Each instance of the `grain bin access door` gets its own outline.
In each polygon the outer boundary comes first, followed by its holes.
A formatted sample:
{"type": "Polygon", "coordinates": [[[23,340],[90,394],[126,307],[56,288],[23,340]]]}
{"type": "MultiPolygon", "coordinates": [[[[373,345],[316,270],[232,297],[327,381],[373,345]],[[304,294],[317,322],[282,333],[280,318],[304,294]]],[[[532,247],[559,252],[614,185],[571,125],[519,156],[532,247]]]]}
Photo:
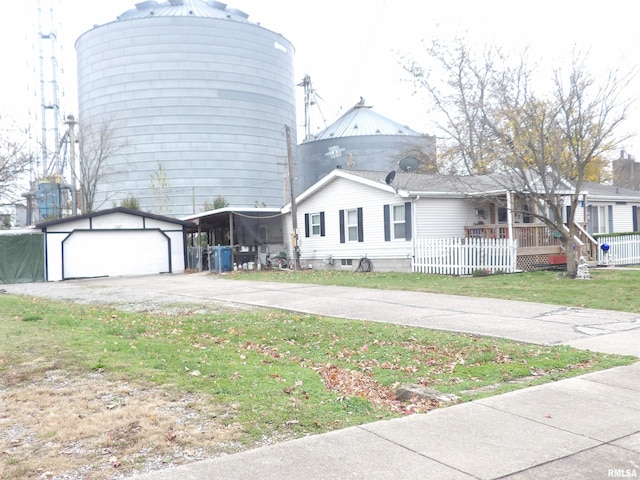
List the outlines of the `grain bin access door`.
{"type": "Polygon", "coordinates": [[[63,261],[63,279],[132,275],[167,273],[171,272],[171,241],[162,231],[153,229],[143,230],[106,230],[74,231],[64,240],[62,249],[63,261]]]}

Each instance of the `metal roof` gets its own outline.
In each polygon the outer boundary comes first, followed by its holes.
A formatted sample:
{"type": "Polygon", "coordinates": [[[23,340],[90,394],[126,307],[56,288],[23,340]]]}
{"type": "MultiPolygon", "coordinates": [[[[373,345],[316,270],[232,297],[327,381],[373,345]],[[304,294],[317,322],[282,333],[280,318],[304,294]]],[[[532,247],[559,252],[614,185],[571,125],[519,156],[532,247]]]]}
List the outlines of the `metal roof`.
{"type": "Polygon", "coordinates": [[[249,15],[240,10],[227,8],[227,4],[221,2],[209,0],[172,0],[161,2],[153,0],[139,2],[135,4],[135,8],[129,10],[118,16],[118,20],[126,20],[136,18],[188,16],[195,17],[229,19],[237,21],[247,21],[249,15]]]}
{"type": "Polygon", "coordinates": [[[34,227],[45,230],[47,227],[67,223],[89,218],[93,218],[118,213],[122,213],[145,218],[153,219],[165,222],[177,224],[188,227],[195,225],[192,222],[171,217],[142,211],[129,209],[124,207],[117,207],[108,209],[57,219],[52,220],[36,224],[34,227]]]}
{"type": "Polygon", "coordinates": [[[391,135],[420,136],[422,135],[406,126],[385,117],[372,110],[372,106],[366,106],[362,97],[359,102],[343,115],[335,122],[324,130],[312,137],[309,141],[346,137],[378,135],[391,135]]]}

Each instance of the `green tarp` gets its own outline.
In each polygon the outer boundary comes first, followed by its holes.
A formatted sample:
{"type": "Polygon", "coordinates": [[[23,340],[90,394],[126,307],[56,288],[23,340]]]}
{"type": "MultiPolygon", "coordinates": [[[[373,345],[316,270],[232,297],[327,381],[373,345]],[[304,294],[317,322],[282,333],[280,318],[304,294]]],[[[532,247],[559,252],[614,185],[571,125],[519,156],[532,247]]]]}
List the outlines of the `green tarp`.
{"type": "Polygon", "coordinates": [[[45,282],[45,265],[44,242],[44,235],[40,233],[17,234],[0,235],[0,284],[41,282],[45,282]]]}

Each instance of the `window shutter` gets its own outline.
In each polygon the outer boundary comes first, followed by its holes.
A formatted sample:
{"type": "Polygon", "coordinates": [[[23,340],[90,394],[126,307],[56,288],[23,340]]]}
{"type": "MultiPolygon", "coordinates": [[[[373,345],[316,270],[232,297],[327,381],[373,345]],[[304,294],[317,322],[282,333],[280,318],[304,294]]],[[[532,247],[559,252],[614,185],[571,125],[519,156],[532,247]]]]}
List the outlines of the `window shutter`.
{"type": "Polygon", "coordinates": [[[632,206],[632,217],[633,231],[636,232],[638,231],[638,207],[636,206],[632,206]]]}
{"type": "Polygon", "coordinates": [[[339,210],[339,219],[340,239],[340,243],[345,243],[345,227],[344,210],[339,210]]]}
{"type": "Polygon", "coordinates": [[[320,212],[320,236],[324,237],[325,235],[325,216],[324,212],[320,212]]]}
{"type": "Polygon", "coordinates": [[[412,211],[411,206],[412,206],[411,202],[406,202],[405,205],[405,239],[407,240],[411,240],[412,238],[412,217],[411,213],[412,211]]]}
{"type": "Polygon", "coordinates": [[[309,214],[307,213],[304,218],[305,218],[305,237],[309,237],[310,235],[310,223],[309,214]]]}
{"type": "Polygon", "coordinates": [[[384,206],[383,212],[384,216],[384,240],[386,241],[390,241],[391,239],[390,224],[390,207],[388,204],[384,206]]]}
{"type": "Polygon", "coordinates": [[[569,205],[567,206],[566,207],[566,221],[562,223],[568,223],[569,218],[571,214],[571,206],[569,205]]]}
{"type": "Polygon", "coordinates": [[[590,234],[594,234],[593,227],[593,209],[592,205],[587,205],[587,218],[588,216],[587,225],[587,230],[590,234]]]}
{"type": "Polygon", "coordinates": [[[613,207],[612,205],[608,205],[608,233],[614,233],[613,220],[613,207]]]}
{"type": "Polygon", "coordinates": [[[357,225],[358,233],[358,242],[362,242],[364,241],[363,234],[363,208],[361,207],[357,209],[357,215],[358,227],[357,225]]]}

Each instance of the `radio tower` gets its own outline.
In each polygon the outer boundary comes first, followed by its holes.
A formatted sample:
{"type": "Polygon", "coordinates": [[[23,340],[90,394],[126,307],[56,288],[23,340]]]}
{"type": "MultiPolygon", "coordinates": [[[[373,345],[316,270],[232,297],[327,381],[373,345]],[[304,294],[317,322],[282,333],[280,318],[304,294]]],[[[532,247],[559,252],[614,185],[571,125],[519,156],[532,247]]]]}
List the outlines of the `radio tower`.
{"type": "Polygon", "coordinates": [[[60,218],[66,213],[76,214],[76,197],[74,173],[75,136],[73,131],[76,123],[72,115],[65,122],[68,128],[65,134],[61,136],[60,132],[63,121],[61,116],[59,80],[62,76],[62,69],[58,60],[61,53],[58,38],[56,15],[58,8],[58,0],[37,0],[39,81],[40,119],[40,159],[30,191],[23,195],[28,199],[28,224],[32,220],[41,221],[60,218]],[[70,172],[65,172],[66,165],[70,165],[70,172]],[[71,192],[71,209],[69,203],[69,192],[71,192]],[[67,180],[64,175],[70,173],[71,177],[67,180]]]}

